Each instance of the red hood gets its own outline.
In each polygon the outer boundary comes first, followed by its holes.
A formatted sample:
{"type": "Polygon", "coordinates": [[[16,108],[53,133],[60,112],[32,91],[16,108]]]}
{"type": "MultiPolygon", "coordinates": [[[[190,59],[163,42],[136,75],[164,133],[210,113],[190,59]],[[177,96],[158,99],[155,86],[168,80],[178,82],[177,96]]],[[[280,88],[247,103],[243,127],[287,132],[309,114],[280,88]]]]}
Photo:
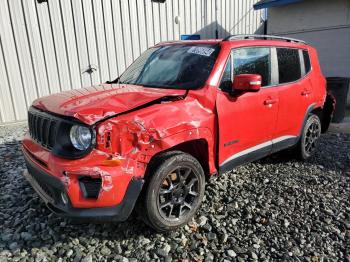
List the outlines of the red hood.
{"type": "Polygon", "coordinates": [[[108,84],[102,84],[102,85],[68,91],[40,98],[33,102],[33,106],[42,110],[66,116],[74,117],[87,124],[92,124],[109,116],[111,116],[133,109],[163,97],[168,96],[175,96],[184,95],[186,91],[184,90],[165,89],[153,88],[146,88],[134,85],[124,85],[116,84],[112,85],[108,84]]]}

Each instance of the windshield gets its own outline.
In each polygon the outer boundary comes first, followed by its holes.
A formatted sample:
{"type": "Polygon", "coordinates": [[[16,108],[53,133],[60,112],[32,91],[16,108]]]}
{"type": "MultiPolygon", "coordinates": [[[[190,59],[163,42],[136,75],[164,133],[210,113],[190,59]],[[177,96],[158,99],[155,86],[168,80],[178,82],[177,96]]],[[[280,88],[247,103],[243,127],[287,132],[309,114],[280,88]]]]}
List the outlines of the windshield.
{"type": "Polygon", "coordinates": [[[147,50],[129,66],[121,76],[119,82],[123,84],[131,84],[140,85],[148,87],[173,88],[176,89],[196,89],[202,86],[208,78],[216,59],[218,52],[218,46],[214,45],[170,45],[151,48],[147,50]]]}

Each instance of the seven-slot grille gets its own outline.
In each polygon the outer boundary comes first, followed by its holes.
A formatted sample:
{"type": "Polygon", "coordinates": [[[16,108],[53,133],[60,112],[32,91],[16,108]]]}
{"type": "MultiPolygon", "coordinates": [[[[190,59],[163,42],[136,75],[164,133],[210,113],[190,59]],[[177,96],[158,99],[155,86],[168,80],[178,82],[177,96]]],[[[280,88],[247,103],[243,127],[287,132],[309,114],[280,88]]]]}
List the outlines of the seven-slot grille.
{"type": "Polygon", "coordinates": [[[57,120],[43,113],[37,113],[34,111],[29,110],[28,115],[28,123],[30,136],[31,136],[33,140],[34,140],[43,146],[51,150],[54,145],[55,139],[55,135],[57,124],[57,120]]]}

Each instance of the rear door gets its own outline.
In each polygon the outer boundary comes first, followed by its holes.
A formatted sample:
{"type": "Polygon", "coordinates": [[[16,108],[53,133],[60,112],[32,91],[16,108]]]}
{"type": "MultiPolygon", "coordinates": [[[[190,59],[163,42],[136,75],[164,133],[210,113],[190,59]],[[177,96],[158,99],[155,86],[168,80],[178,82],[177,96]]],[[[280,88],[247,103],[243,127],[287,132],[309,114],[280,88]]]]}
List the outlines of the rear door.
{"type": "Polygon", "coordinates": [[[219,157],[220,171],[228,170],[242,163],[254,160],[270,153],[272,149],[272,144],[271,140],[274,130],[277,118],[278,96],[276,88],[270,87],[273,81],[271,78],[273,68],[271,62],[271,47],[245,47],[232,50],[231,55],[227,62],[218,93],[216,102],[217,106],[219,138],[219,157]],[[247,92],[239,94],[230,94],[233,79],[235,75],[244,74],[260,74],[262,77],[262,88],[257,92],[247,92]]]}
{"type": "Polygon", "coordinates": [[[306,60],[305,62],[302,49],[278,47],[276,49],[276,53],[278,64],[278,74],[277,76],[279,85],[275,88],[278,90],[279,104],[277,123],[273,139],[274,152],[292,145],[296,142],[303,124],[305,115],[313,100],[312,86],[307,74],[310,69],[306,60]]]}

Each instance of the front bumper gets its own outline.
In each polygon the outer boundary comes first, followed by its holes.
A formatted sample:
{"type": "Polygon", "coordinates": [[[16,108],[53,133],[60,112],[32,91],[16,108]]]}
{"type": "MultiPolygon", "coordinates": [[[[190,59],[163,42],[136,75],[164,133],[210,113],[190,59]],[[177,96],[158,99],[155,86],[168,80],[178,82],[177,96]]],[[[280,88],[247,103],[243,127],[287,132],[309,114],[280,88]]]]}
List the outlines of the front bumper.
{"type": "Polygon", "coordinates": [[[44,201],[50,210],[59,215],[70,217],[97,219],[103,219],[117,221],[125,221],[129,216],[132,211],[143,186],[143,179],[139,178],[132,178],[128,185],[123,198],[121,202],[115,206],[101,207],[78,208],[73,206],[63,181],[47,172],[41,168],[32,160],[28,154],[24,152],[24,156],[27,167],[27,171],[24,171],[24,175],[35,190],[44,201]]]}

